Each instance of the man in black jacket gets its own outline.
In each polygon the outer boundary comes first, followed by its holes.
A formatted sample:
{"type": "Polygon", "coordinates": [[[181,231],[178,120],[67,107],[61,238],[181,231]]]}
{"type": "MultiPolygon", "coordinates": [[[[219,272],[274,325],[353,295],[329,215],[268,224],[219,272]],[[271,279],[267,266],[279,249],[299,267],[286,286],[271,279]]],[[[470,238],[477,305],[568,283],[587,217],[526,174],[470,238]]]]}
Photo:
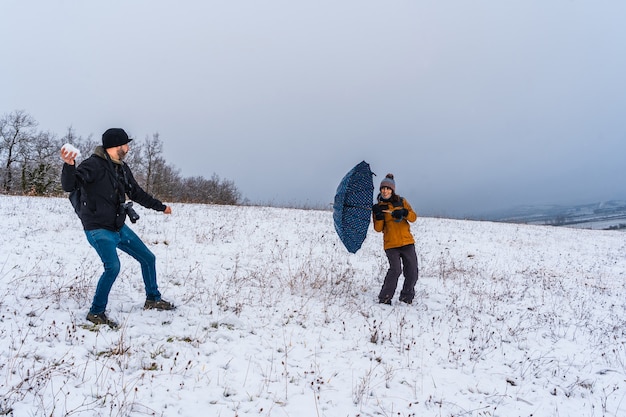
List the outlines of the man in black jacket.
{"type": "Polygon", "coordinates": [[[90,157],[85,160],[77,167],[75,163],[76,153],[61,148],[61,157],[64,162],[61,178],[62,188],[69,192],[80,189],[80,200],[76,210],[82,223],[87,239],[97,252],[104,264],[104,271],[99,280],[87,320],[96,324],[106,324],[113,328],[117,328],[118,324],[107,317],[105,312],[111,288],[120,270],[120,264],[117,248],[127,253],[140,263],[146,294],[145,309],[170,310],[175,308],[173,304],[162,299],[158,288],[156,276],[156,257],[141,240],[125,223],[128,209],[125,204],[126,196],[145,207],[171,215],[171,208],[144,191],[135,180],[129,167],[123,161],[129,150],[128,144],[131,140],[123,129],[113,128],[106,130],[102,136],[102,146],[98,146],[90,157]]]}

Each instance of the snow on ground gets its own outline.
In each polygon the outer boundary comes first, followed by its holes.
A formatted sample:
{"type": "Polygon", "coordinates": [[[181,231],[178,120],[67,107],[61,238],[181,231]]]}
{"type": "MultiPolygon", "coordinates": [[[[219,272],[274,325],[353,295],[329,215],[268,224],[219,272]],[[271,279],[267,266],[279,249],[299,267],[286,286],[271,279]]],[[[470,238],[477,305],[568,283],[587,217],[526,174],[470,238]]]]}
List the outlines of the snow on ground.
{"type": "Polygon", "coordinates": [[[67,199],[0,196],[3,229],[0,250],[0,414],[19,416],[313,416],[626,416],[626,301],[626,236],[621,232],[599,231],[427,218],[421,218],[412,226],[421,267],[415,305],[395,303],[390,307],[375,303],[387,265],[380,235],[371,230],[360,252],[349,254],[336,237],[330,212],[258,207],[236,207],[174,204],[171,217],[138,207],[141,218],[133,227],[156,254],[161,293],[179,306],[175,312],[143,311],[144,294],[138,263],[122,253],[122,271],[110,296],[109,315],[123,324],[120,330],[91,326],[85,318],[102,265],[89,245],[67,199]]]}

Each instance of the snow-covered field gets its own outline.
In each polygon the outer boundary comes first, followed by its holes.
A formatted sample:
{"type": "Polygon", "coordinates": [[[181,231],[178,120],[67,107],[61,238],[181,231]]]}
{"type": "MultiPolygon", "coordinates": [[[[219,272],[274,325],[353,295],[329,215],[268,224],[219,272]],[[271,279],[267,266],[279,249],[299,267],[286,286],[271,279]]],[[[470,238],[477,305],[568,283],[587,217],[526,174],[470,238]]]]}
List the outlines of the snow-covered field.
{"type": "Polygon", "coordinates": [[[119,331],[89,325],[85,318],[101,266],[94,250],[89,246],[68,200],[1,196],[2,234],[0,241],[0,414],[19,416],[353,416],[626,416],[626,234],[616,232],[424,218],[412,225],[421,267],[415,305],[394,304],[391,308],[375,302],[387,265],[380,234],[370,231],[362,249],[354,256],[345,250],[334,233],[331,212],[257,207],[175,205],[170,217],[138,207],[141,218],[133,227],[156,254],[162,294],[180,307],[174,312],[145,311],[139,264],[122,253],[122,271],[110,296],[109,315],[123,324],[119,331]]]}

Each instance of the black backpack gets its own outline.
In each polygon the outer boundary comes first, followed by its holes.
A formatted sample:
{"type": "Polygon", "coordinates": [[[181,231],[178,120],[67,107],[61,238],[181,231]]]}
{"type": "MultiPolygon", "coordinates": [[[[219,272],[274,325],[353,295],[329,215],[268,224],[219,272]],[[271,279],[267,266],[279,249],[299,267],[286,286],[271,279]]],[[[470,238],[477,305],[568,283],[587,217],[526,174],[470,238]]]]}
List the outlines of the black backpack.
{"type": "Polygon", "coordinates": [[[69,199],[73,207],[76,214],[80,217],[80,215],[81,187],[79,187],[73,191],[71,191],[69,195],[69,199]]]}

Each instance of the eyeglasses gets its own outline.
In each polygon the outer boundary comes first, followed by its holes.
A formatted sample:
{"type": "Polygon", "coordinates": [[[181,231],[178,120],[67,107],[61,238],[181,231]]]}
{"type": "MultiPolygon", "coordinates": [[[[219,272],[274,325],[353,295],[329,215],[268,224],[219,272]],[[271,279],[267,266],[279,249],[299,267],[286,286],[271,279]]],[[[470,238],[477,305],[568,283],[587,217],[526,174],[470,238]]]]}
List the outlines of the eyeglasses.
{"type": "Polygon", "coordinates": [[[383,190],[388,190],[392,191],[392,188],[385,186],[384,186],[380,188],[381,192],[383,190]]]}

